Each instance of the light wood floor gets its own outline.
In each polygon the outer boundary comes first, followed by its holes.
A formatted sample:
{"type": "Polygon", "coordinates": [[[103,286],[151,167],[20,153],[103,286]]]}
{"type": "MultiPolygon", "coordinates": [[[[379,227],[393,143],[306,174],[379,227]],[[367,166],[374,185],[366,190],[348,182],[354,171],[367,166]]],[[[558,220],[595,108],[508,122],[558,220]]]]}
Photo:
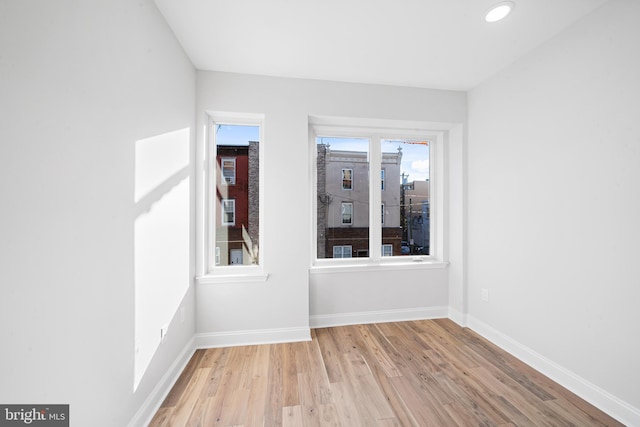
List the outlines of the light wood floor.
{"type": "Polygon", "coordinates": [[[621,424],[544,376],[467,329],[460,328],[449,319],[432,320],[339,327],[312,330],[312,341],[308,342],[198,350],[151,422],[150,427],[216,426],[502,426],[617,426],[621,424]]]}

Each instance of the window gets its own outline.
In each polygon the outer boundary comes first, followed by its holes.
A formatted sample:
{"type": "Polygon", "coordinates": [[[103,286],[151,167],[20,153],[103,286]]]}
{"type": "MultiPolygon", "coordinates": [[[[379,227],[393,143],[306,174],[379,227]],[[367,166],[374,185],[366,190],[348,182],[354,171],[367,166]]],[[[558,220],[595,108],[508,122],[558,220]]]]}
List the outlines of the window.
{"type": "Polygon", "coordinates": [[[353,210],[353,204],[351,203],[342,203],[342,224],[352,224],[353,210]]]}
{"type": "Polygon", "coordinates": [[[261,244],[260,223],[261,208],[260,177],[262,118],[254,115],[211,114],[209,120],[207,146],[205,152],[206,161],[205,180],[206,184],[205,219],[206,226],[204,275],[228,274],[229,269],[240,272],[243,267],[260,266],[260,249],[261,244]]]}
{"type": "Polygon", "coordinates": [[[222,169],[222,173],[223,177],[222,182],[223,184],[232,185],[236,183],[236,158],[221,158],[222,169]]]}
{"type": "Polygon", "coordinates": [[[393,245],[389,244],[385,244],[383,245],[382,246],[382,250],[381,250],[383,258],[385,256],[391,256],[393,255],[392,248],[393,250],[393,245]]]}
{"type": "MultiPolygon", "coordinates": [[[[351,245],[352,256],[365,257],[371,262],[385,257],[385,263],[411,256],[416,261],[433,254],[434,204],[438,202],[433,196],[444,180],[441,168],[435,172],[438,165],[444,165],[442,156],[434,163],[435,149],[444,139],[444,131],[431,131],[425,124],[418,122],[379,121],[391,126],[370,125],[376,121],[359,120],[370,124],[366,126],[345,124],[348,119],[311,117],[310,122],[316,157],[314,163],[316,167],[314,207],[316,230],[315,234],[316,262],[325,259],[343,257],[336,248],[351,245]],[[334,183],[336,174],[342,177],[340,184],[334,183]],[[438,187],[434,187],[434,178],[439,176],[438,187]],[[351,189],[350,194],[343,193],[343,189],[351,189]]],[[[444,229],[438,224],[438,232],[444,229]]]]}
{"type": "Polygon", "coordinates": [[[352,256],[352,246],[344,245],[346,246],[334,246],[333,249],[333,258],[351,258],[352,256]]]}
{"type": "Polygon", "coordinates": [[[222,225],[229,226],[235,225],[235,200],[231,199],[222,200],[222,225]]]}
{"type": "Polygon", "coordinates": [[[345,190],[352,190],[353,188],[353,183],[352,179],[353,171],[352,169],[342,169],[342,189],[345,190]]]}

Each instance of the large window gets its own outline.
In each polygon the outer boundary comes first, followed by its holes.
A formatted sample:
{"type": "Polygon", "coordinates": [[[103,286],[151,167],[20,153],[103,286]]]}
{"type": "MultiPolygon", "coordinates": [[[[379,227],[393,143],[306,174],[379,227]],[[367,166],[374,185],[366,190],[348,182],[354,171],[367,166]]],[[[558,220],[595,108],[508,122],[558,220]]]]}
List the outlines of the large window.
{"type": "Polygon", "coordinates": [[[434,146],[442,139],[442,134],[434,131],[409,129],[400,127],[387,129],[311,123],[312,139],[315,144],[315,168],[316,259],[344,258],[344,253],[336,249],[350,245],[355,256],[368,258],[372,260],[392,260],[410,256],[417,260],[432,255],[433,227],[434,164],[432,160],[434,146]]]}
{"type": "Polygon", "coordinates": [[[260,182],[261,122],[244,117],[211,117],[207,150],[206,191],[207,214],[205,219],[207,228],[206,251],[206,273],[210,274],[225,268],[231,268],[236,271],[241,266],[255,266],[260,264],[260,182]]]}

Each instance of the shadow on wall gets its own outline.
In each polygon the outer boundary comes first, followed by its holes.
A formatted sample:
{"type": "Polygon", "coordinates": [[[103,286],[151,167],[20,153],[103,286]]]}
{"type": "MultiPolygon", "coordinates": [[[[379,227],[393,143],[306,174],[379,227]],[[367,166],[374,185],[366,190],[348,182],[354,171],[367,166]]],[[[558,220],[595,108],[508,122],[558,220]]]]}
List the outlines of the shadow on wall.
{"type": "Polygon", "coordinates": [[[189,191],[190,129],[187,128],[136,141],[135,146],[135,181],[134,256],[135,318],[134,393],[140,383],[163,338],[167,333],[168,326],[176,315],[189,286],[189,236],[190,202],[189,191]]]}

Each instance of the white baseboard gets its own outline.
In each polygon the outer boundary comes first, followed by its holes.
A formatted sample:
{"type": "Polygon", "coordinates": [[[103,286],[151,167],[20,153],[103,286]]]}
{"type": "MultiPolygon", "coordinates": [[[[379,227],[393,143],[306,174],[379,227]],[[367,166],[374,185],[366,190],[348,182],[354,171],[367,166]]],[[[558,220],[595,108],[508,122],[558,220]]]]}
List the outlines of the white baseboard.
{"type": "Polygon", "coordinates": [[[600,409],[627,426],[640,426],[640,409],[634,407],[572,372],[559,365],[493,328],[487,324],[471,316],[464,316],[468,327],[485,338],[553,380],[596,407],[600,409]]]}
{"type": "Polygon", "coordinates": [[[461,312],[450,307],[448,309],[448,318],[453,321],[457,324],[462,327],[466,327],[468,322],[467,317],[467,315],[461,312]]]}
{"type": "Polygon", "coordinates": [[[127,427],[141,427],[148,426],[154,416],[162,403],[188,364],[195,351],[194,338],[192,338],[184,347],[181,352],[157,384],[139,409],[129,423],[127,427]]]}
{"type": "Polygon", "coordinates": [[[314,315],[310,316],[310,324],[311,328],[316,328],[340,326],[360,324],[380,323],[402,321],[431,319],[448,317],[448,307],[420,307],[418,308],[391,310],[360,312],[344,313],[321,315],[314,315]]]}
{"type": "Polygon", "coordinates": [[[224,332],[202,333],[195,335],[195,348],[209,348],[267,344],[306,341],[311,341],[310,330],[308,327],[299,327],[295,328],[283,328],[224,332]]]}

